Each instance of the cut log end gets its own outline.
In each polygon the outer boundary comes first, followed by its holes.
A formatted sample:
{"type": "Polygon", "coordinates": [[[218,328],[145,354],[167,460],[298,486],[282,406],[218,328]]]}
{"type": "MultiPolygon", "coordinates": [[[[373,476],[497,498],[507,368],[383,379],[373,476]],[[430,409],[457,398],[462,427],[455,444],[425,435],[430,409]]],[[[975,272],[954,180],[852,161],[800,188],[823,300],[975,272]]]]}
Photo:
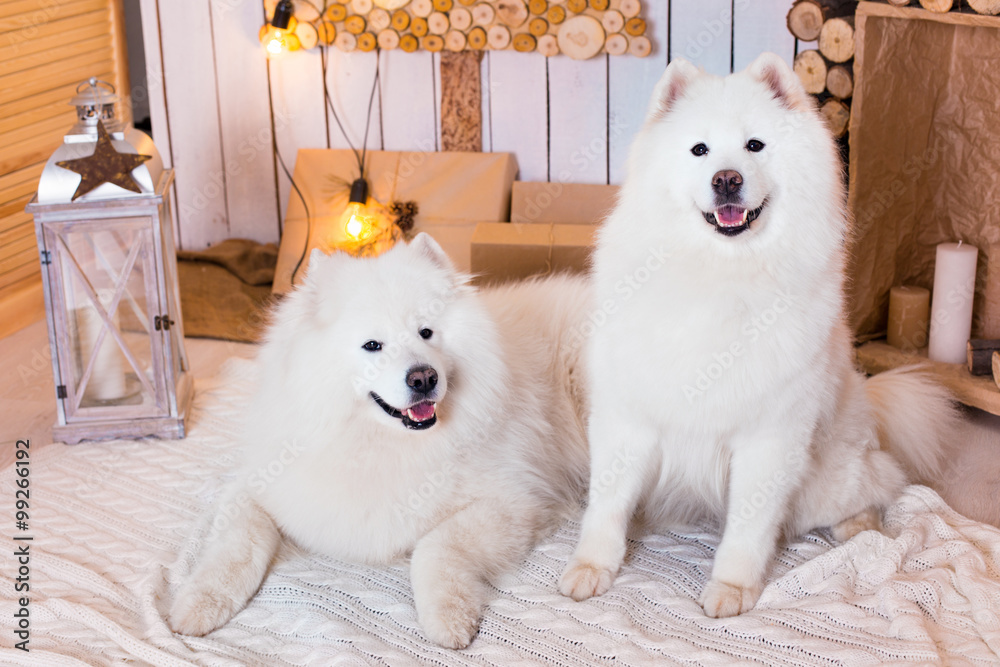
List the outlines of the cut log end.
{"type": "Polygon", "coordinates": [[[950,11],[954,5],[954,0],[919,0],[922,7],[927,10],[938,13],[944,13],[950,11]]]}
{"type": "Polygon", "coordinates": [[[822,93],[826,86],[827,72],[827,66],[825,61],[817,50],[808,50],[800,53],[795,57],[793,68],[807,93],[814,94],[822,93]]]}
{"type": "Polygon", "coordinates": [[[995,353],[1000,351],[1000,340],[990,339],[970,339],[967,344],[967,367],[972,375],[989,375],[993,372],[994,364],[993,358],[995,353]]]}
{"type": "Polygon", "coordinates": [[[839,100],[832,98],[825,101],[820,109],[821,113],[826,121],[831,132],[835,138],[841,138],[847,133],[850,119],[850,109],[846,104],[839,100]]]}
{"type": "Polygon", "coordinates": [[[791,34],[801,41],[813,41],[817,40],[824,22],[824,9],[818,0],[796,0],[787,14],[786,23],[791,34]]]}
{"type": "Polygon", "coordinates": [[[994,16],[1000,14],[1000,0],[968,0],[969,5],[976,13],[994,16]]]}
{"type": "Polygon", "coordinates": [[[839,99],[847,99],[851,97],[853,93],[853,77],[851,68],[845,65],[836,65],[829,68],[826,80],[826,89],[830,94],[839,99]]]}
{"type": "Polygon", "coordinates": [[[853,57],[855,48],[854,29],[854,17],[833,18],[824,23],[819,36],[819,50],[821,54],[834,63],[845,63],[853,57]]]}

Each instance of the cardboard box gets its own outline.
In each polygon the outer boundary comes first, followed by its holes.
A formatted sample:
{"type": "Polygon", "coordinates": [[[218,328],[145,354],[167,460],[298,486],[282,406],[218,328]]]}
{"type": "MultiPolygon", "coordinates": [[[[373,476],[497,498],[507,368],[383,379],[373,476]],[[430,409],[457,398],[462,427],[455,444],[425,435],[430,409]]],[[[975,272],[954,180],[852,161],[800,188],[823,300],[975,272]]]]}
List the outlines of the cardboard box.
{"type": "Polygon", "coordinates": [[[561,224],[480,223],[476,228],[471,241],[471,268],[478,284],[496,283],[566,271],[583,272],[587,270],[596,229],[596,225],[561,224]]]}
{"type": "MultiPolygon", "coordinates": [[[[517,170],[516,158],[508,153],[437,152],[433,153],[410,152],[368,151],[366,159],[366,174],[371,198],[386,205],[393,201],[416,201],[420,209],[414,221],[416,231],[428,228],[438,229],[442,238],[456,237],[457,242],[444,244],[447,252],[462,255],[452,257],[459,268],[468,268],[467,251],[462,239],[469,238],[474,221],[504,221],[508,219],[512,186],[517,170]],[[446,234],[450,227],[456,227],[456,234],[446,234]]],[[[293,191],[290,197],[281,241],[273,288],[274,293],[281,294],[291,289],[293,272],[305,248],[303,263],[295,277],[298,282],[305,273],[310,252],[313,248],[336,246],[338,237],[346,241],[339,219],[347,204],[350,184],[358,177],[358,166],[353,152],[348,150],[303,149],[298,152],[293,178],[306,200],[309,212],[308,224],[301,198],[293,191]]]]}
{"type": "Polygon", "coordinates": [[[613,185],[548,182],[532,182],[514,181],[513,186],[511,204],[511,222],[526,223],[596,224],[600,222],[615,206],[619,186],[613,185]]]}

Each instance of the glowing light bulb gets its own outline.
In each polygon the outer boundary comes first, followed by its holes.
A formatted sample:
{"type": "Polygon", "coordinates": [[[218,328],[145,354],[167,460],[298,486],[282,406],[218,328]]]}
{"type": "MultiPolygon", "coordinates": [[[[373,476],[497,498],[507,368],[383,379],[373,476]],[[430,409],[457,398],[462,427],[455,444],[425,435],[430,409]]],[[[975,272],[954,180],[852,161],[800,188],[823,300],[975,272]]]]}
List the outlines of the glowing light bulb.
{"type": "Polygon", "coordinates": [[[372,224],[371,217],[366,210],[364,204],[353,202],[349,204],[342,217],[344,221],[344,229],[349,238],[355,241],[361,240],[369,236],[372,230],[372,224]]]}
{"type": "Polygon", "coordinates": [[[278,55],[282,53],[285,47],[284,40],[278,35],[273,35],[268,41],[266,47],[267,52],[272,55],[278,55]]]}
{"type": "Polygon", "coordinates": [[[294,30],[297,25],[294,18],[292,18],[287,28],[282,28],[269,24],[265,24],[261,29],[259,33],[259,39],[269,57],[279,56],[290,51],[295,51],[301,48],[301,44],[294,30]]]}
{"type": "Polygon", "coordinates": [[[370,236],[376,223],[370,211],[366,209],[367,195],[367,184],[362,177],[352,182],[349,201],[341,217],[342,227],[349,238],[353,241],[363,240],[370,236]]]}

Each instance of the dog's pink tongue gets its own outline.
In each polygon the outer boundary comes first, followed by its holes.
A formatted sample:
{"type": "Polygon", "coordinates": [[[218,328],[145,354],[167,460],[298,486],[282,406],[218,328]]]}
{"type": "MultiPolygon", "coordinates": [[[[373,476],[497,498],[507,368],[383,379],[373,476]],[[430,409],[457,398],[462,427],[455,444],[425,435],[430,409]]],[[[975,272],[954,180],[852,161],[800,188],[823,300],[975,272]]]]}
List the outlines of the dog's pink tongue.
{"type": "Polygon", "coordinates": [[[725,226],[731,226],[741,224],[743,223],[743,209],[736,206],[723,206],[718,209],[716,213],[718,222],[725,226]]]}
{"type": "Polygon", "coordinates": [[[409,418],[414,421],[419,422],[425,421],[434,416],[436,408],[435,404],[430,402],[423,402],[410,407],[407,411],[409,418]]]}

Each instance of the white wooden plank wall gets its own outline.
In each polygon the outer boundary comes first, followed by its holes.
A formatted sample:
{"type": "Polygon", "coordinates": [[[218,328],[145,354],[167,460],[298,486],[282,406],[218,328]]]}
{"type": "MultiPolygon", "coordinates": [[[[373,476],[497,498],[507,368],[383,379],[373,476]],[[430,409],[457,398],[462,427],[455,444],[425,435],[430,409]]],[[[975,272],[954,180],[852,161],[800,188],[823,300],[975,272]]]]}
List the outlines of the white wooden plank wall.
{"type": "MultiPolygon", "coordinates": [[[[343,53],[331,47],[326,62],[326,88],[344,129],[342,133],[324,99],[323,57],[320,50],[300,51],[268,62],[256,38],[263,19],[262,0],[141,0],[153,134],[166,163],[177,168],[177,243],[184,249],[200,249],[232,236],[277,242],[289,198],[295,195],[272,147],[272,139],[290,172],[300,148],[361,148],[376,62],[380,73],[368,136],[367,149],[435,151],[440,147],[440,55],[425,52],[343,53]]],[[[510,151],[517,155],[521,180],[597,183],[621,183],[629,147],[645,116],[650,93],[670,58],[685,58],[718,75],[742,69],[762,51],[774,51],[791,63],[795,53],[811,45],[796,44],[784,25],[790,0],[644,0],[643,13],[654,52],[646,58],[600,56],[585,62],[505,51],[484,53],[481,67],[484,151],[510,151]]]]}

